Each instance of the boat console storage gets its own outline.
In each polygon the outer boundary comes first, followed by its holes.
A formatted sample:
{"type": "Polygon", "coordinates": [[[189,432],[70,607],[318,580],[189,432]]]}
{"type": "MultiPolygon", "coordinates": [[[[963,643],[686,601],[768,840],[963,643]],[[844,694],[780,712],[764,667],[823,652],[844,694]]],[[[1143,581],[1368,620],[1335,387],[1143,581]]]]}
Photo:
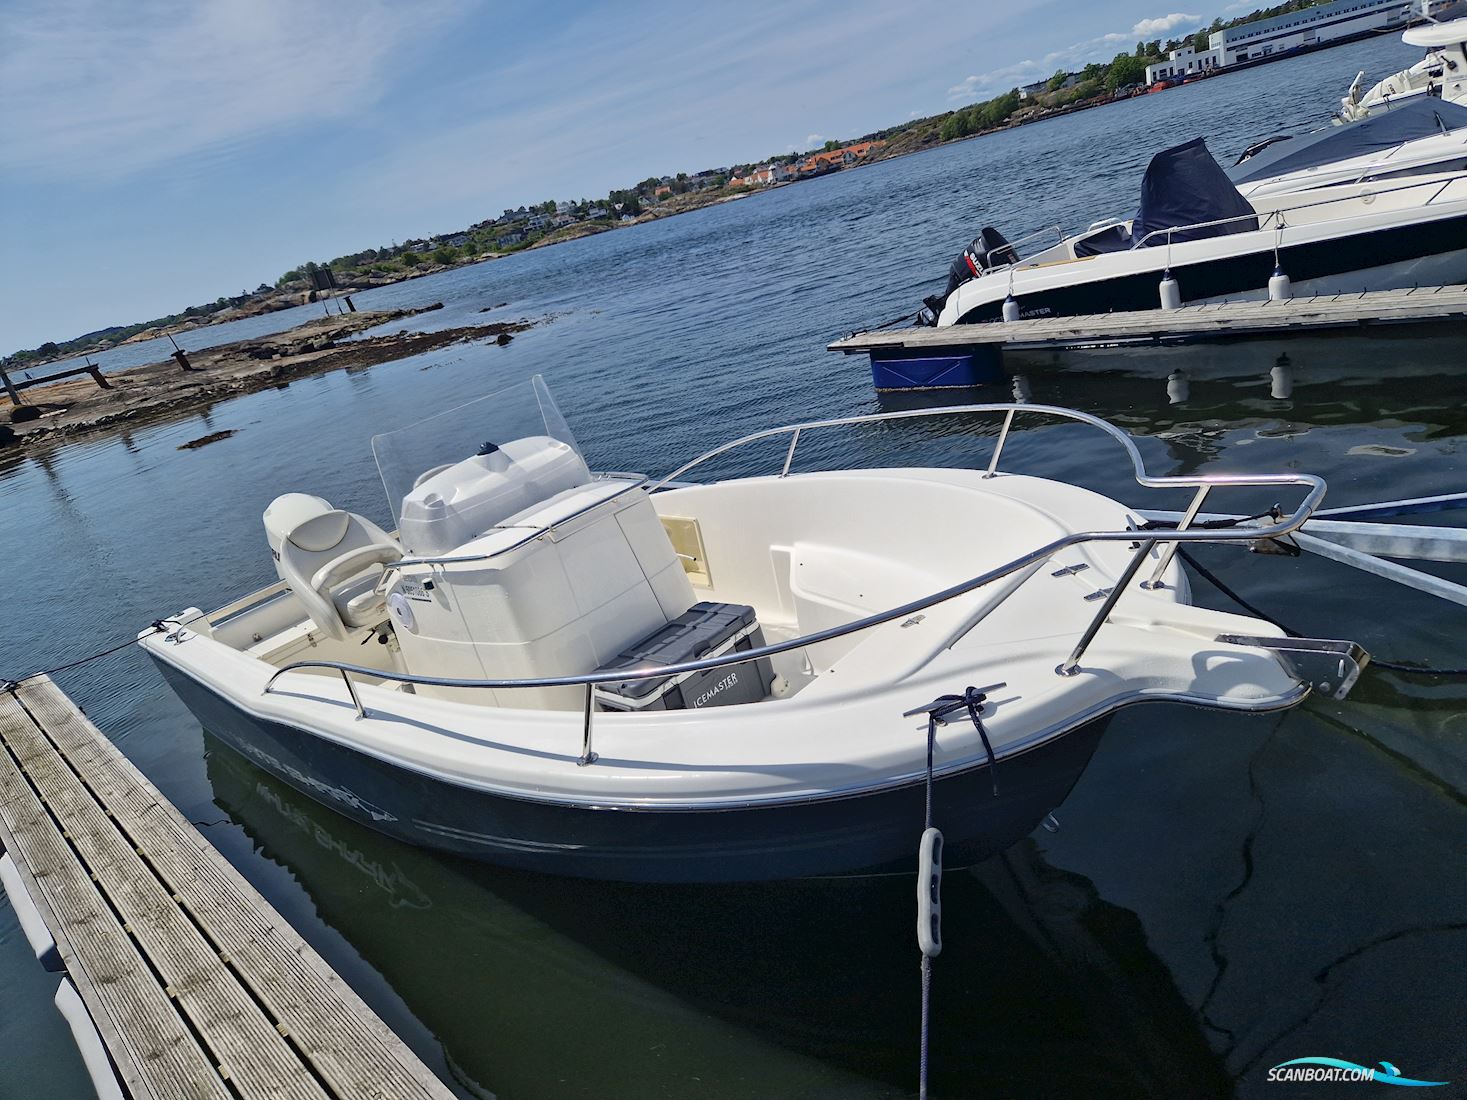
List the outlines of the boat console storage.
{"type": "MultiPolygon", "coordinates": [[[[593,477],[543,383],[537,381],[373,439],[373,449],[399,528],[403,554],[387,563],[378,583],[400,672],[464,679],[530,679],[587,674],[683,615],[695,602],[690,582],[639,478],[593,477]]],[[[579,708],[584,693],[573,688],[540,687],[506,692],[428,687],[420,691],[482,704],[559,709],[579,708]]]]}

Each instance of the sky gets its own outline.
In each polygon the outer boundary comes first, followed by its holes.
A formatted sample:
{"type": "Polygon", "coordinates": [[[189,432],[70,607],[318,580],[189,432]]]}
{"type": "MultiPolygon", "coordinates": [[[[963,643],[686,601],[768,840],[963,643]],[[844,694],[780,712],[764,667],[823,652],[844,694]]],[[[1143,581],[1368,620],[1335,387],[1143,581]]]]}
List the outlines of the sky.
{"type": "Polygon", "coordinates": [[[1137,39],[1180,37],[1243,3],[1172,10],[1137,0],[1014,0],[963,4],[864,0],[713,4],[643,0],[617,4],[506,0],[0,0],[0,353],[161,316],[274,280],[301,263],[460,228],[525,203],[597,197],[650,176],[743,163],[935,114],[1133,47],[1137,39]]]}

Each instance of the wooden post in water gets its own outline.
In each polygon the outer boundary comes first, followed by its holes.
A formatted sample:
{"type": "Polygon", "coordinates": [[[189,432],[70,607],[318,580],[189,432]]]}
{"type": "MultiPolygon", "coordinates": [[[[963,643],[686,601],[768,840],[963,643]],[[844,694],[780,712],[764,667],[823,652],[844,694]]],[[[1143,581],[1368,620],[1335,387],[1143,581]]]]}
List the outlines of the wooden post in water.
{"type": "Polygon", "coordinates": [[[100,388],[105,389],[112,389],[110,383],[105,380],[99,365],[95,365],[90,362],[89,356],[85,356],[86,371],[100,388]]]}
{"type": "Polygon", "coordinates": [[[171,333],[168,333],[168,337],[174,348],[172,356],[178,363],[182,371],[189,372],[194,370],[191,365],[186,352],[180,347],[174,339],[171,333]]]}
{"type": "Polygon", "coordinates": [[[8,374],[2,365],[0,365],[0,383],[2,383],[13,405],[19,406],[23,403],[19,393],[13,384],[8,374]]]}

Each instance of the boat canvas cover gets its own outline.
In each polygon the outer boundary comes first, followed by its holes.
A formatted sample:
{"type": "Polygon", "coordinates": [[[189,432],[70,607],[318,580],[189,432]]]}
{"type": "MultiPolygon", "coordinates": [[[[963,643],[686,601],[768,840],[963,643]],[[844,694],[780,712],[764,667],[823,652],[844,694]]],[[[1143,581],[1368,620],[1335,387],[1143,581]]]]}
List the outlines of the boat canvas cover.
{"type": "Polygon", "coordinates": [[[1172,242],[1190,241],[1256,230],[1259,226],[1253,209],[1209,152],[1203,139],[1199,138],[1158,153],[1151,160],[1142,183],[1141,203],[1132,228],[1132,238],[1144,247],[1166,245],[1168,236],[1160,234],[1145,242],[1146,235],[1157,230],[1235,219],[1224,224],[1189,229],[1171,235],[1172,242]]]}
{"type": "Polygon", "coordinates": [[[1385,110],[1377,109],[1364,119],[1277,141],[1227,170],[1228,177],[1238,185],[1391,149],[1407,141],[1437,135],[1467,126],[1467,107],[1431,96],[1417,96],[1385,110]]]}

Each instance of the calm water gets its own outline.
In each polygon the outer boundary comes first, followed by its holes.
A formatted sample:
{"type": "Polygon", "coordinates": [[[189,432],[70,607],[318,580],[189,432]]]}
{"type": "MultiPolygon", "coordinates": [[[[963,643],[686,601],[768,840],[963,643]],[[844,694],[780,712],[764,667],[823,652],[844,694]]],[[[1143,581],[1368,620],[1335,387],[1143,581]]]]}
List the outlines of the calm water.
{"type": "MultiPolygon", "coordinates": [[[[40,456],[0,460],[0,560],[6,561],[7,630],[0,632],[0,671],[15,675],[99,648],[184,605],[214,606],[274,578],[258,516],[277,492],[303,490],[385,519],[367,437],[537,372],[545,374],[594,466],[662,472],[718,441],[777,422],[878,410],[864,362],[823,352],[829,337],[909,308],[944,279],[948,259],[986,222],[1015,237],[1053,222],[1074,226],[1133,207],[1140,170],[1156,147],[1202,133],[1222,160],[1259,135],[1318,122],[1358,68],[1380,75],[1416,57],[1390,37],[831,177],[674,219],[360,295],[362,307],[445,301],[435,327],[493,316],[555,316],[506,347],[464,347],[233,400],[190,419],[40,456]],[[195,452],[178,443],[226,427],[236,436],[195,452]]],[[[1395,1063],[1408,1076],[1467,1084],[1461,991],[1467,938],[1467,684],[1370,672],[1347,704],[1315,703],[1282,716],[1244,719],[1162,707],[1123,714],[1059,816],[1063,825],[946,884],[946,950],[935,966],[934,1096],[1289,1096],[1263,1079],[1267,1066],[1306,1054],[1395,1063]]],[[[131,651],[59,678],[90,714],[395,1028],[465,1097],[905,1097],[915,1092],[918,976],[910,884],[807,884],[709,889],[619,888],[509,874],[412,850],[357,827],[284,788],[211,740],[131,651]]],[[[1466,488],[1467,384],[1460,371],[1467,338],[1293,342],[1293,398],[1271,399],[1268,375],[1283,345],[1012,360],[1024,393],[1107,416],[1136,433],[1156,472],[1301,469],[1328,477],[1331,505],[1466,488]],[[1164,379],[1178,365],[1192,378],[1186,400],[1169,404],[1164,379]]],[[[1464,612],[1329,564],[1210,550],[1205,559],[1262,605],[1311,634],[1355,638],[1385,657],[1461,665],[1464,612]]],[[[86,1096],[76,1059],[8,909],[0,911],[0,1096],[86,1096]]],[[[807,439],[803,463],[971,463],[985,459],[992,429],[933,423],[807,439]]],[[[1138,499],[1117,452],[1070,428],[1027,429],[1010,443],[1011,463],[1138,499]]]]}

